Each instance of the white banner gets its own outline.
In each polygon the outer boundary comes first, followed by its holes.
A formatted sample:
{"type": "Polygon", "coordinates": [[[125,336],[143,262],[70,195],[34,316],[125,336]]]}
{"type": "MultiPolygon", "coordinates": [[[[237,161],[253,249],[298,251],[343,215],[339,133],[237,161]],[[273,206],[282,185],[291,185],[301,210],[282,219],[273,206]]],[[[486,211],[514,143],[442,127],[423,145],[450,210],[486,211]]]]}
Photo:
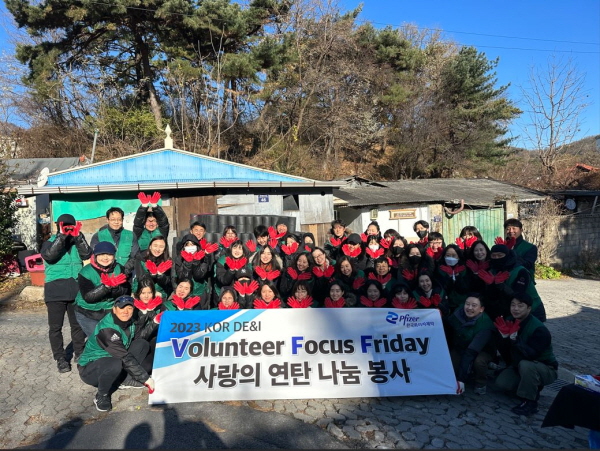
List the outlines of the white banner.
{"type": "Polygon", "coordinates": [[[376,308],[310,309],[289,309],[212,310],[204,311],[166,311],[161,318],[152,376],[156,382],[156,390],[149,397],[149,404],[207,401],[372,397],[445,394],[456,394],[457,385],[448,351],[439,311],[434,309],[405,310],[376,308]]]}

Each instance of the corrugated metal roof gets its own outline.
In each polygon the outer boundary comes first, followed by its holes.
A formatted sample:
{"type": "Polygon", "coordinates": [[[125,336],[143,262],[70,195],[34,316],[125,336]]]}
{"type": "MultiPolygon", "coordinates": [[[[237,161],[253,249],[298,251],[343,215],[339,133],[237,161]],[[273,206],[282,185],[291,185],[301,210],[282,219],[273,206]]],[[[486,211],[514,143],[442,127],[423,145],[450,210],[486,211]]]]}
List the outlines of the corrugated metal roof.
{"type": "Polygon", "coordinates": [[[36,181],[41,170],[46,167],[52,172],[62,171],[79,166],[79,157],[68,157],[64,158],[38,158],[10,159],[6,160],[7,165],[11,173],[11,177],[13,180],[24,181],[36,181]]]}
{"type": "Polygon", "coordinates": [[[411,203],[458,203],[462,198],[467,205],[490,206],[505,200],[515,200],[519,202],[540,200],[545,197],[544,193],[515,185],[490,179],[418,179],[387,182],[382,182],[386,187],[363,186],[354,188],[344,187],[334,190],[334,196],[346,201],[348,207],[355,207],[411,203]]]}
{"type": "Polygon", "coordinates": [[[99,185],[71,186],[45,186],[39,187],[35,185],[22,185],[17,187],[18,193],[25,195],[51,194],[56,193],[65,194],[99,192],[106,192],[143,191],[189,189],[214,188],[293,188],[299,190],[305,188],[339,188],[340,182],[314,181],[305,181],[283,182],[277,181],[263,182],[265,181],[255,182],[221,181],[219,182],[162,183],[153,182],[149,183],[122,184],[114,185],[99,185]]]}
{"type": "Polygon", "coordinates": [[[213,158],[176,149],[159,149],[130,156],[98,163],[81,168],[48,174],[48,186],[99,186],[108,185],[158,183],[236,182],[313,182],[313,180],[289,175],[213,158]]]}

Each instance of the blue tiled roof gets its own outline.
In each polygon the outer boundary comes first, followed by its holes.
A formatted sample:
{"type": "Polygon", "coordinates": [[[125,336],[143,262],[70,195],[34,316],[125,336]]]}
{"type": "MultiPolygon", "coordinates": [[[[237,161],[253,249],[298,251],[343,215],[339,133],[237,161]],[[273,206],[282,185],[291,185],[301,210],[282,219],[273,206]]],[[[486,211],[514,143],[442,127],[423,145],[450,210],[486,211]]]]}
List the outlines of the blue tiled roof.
{"type": "Polygon", "coordinates": [[[221,182],[219,181],[237,182],[305,182],[309,179],[274,172],[178,150],[162,150],[148,152],[129,157],[112,160],[75,170],[71,170],[49,175],[47,186],[72,186],[152,183],[221,182]]]}

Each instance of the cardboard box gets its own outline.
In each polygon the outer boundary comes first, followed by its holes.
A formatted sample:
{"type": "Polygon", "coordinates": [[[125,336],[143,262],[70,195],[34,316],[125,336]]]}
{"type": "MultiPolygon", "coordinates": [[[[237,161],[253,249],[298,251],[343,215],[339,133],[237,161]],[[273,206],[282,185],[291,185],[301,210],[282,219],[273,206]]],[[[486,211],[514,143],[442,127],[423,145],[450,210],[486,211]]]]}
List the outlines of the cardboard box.
{"type": "Polygon", "coordinates": [[[579,385],[585,388],[589,389],[593,391],[600,392],[600,380],[596,379],[593,375],[575,375],[575,382],[574,380],[575,385],[579,385]]]}

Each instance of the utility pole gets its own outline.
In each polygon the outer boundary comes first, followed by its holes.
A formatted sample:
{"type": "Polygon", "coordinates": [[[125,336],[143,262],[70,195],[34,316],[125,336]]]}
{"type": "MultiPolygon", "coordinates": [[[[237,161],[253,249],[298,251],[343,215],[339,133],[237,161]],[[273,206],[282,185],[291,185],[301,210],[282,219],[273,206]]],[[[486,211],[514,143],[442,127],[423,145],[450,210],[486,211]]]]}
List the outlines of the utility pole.
{"type": "Polygon", "coordinates": [[[94,133],[94,138],[92,151],[90,164],[93,164],[94,160],[95,151],[96,147],[97,138],[99,130],[95,128],[94,133]]]}

